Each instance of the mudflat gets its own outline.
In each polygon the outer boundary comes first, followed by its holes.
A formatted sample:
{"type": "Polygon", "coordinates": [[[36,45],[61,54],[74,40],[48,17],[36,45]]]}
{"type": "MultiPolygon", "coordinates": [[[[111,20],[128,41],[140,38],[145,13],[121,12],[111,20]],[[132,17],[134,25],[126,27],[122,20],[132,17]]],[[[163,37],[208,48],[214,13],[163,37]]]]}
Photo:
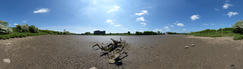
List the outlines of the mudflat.
{"type": "Polygon", "coordinates": [[[88,69],[92,67],[96,67],[98,69],[243,69],[243,41],[235,41],[228,37],[214,38],[200,37],[196,37],[181,35],[172,35],[138,36],[91,36],[69,35],[47,35],[43,36],[39,36],[23,38],[18,38],[6,40],[0,40],[0,69],[88,69]],[[127,42],[129,46],[128,57],[123,60],[123,66],[117,66],[112,64],[108,64],[108,59],[105,57],[100,57],[100,52],[91,48],[92,45],[96,43],[109,43],[111,42],[110,38],[117,39],[121,38],[127,42]],[[193,44],[195,46],[189,46],[193,44]]]}

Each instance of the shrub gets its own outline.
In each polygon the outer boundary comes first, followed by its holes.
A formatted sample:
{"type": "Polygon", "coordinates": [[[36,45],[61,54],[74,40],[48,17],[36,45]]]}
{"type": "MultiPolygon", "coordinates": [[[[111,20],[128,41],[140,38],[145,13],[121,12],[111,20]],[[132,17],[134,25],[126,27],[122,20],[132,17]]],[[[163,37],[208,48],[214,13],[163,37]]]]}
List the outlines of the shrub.
{"type": "Polygon", "coordinates": [[[234,38],[234,40],[242,40],[243,39],[243,35],[235,35],[234,38]]]}
{"type": "Polygon", "coordinates": [[[16,25],[16,28],[18,32],[29,32],[29,26],[26,24],[22,25],[16,25]]]}
{"type": "Polygon", "coordinates": [[[12,32],[12,28],[8,27],[8,22],[0,21],[0,34],[8,34],[12,32]]]}
{"type": "Polygon", "coordinates": [[[243,34],[243,21],[240,21],[236,22],[236,23],[233,27],[234,30],[233,31],[234,33],[238,33],[243,34]]]}
{"type": "Polygon", "coordinates": [[[29,26],[29,31],[32,33],[38,33],[39,31],[39,29],[33,25],[29,26]]]}

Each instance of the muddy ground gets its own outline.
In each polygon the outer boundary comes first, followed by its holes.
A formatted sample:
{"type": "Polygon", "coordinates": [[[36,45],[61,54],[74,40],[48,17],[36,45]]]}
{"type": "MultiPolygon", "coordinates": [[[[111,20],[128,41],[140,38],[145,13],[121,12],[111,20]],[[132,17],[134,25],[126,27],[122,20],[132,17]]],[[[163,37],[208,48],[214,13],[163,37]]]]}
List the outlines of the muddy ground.
{"type": "Polygon", "coordinates": [[[68,36],[60,35],[47,35],[43,36],[39,36],[23,38],[18,38],[6,40],[0,40],[0,69],[88,69],[92,67],[96,67],[99,69],[243,69],[243,41],[233,41],[230,37],[218,38],[196,37],[180,35],[174,35],[164,36],[166,35],[158,36],[84,36],[72,35],[68,36]],[[128,57],[123,60],[123,65],[118,67],[112,64],[108,64],[107,58],[98,56],[101,54],[90,47],[96,42],[101,43],[107,43],[111,42],[109,38],[119,39],[120,37],[127,42],[129,46],[128,57]],[[194,48],[190,46],[191,44],[195,44],[194,48]],[[190,48],[185,48],[185,46],[189,46],[190,48]]]}

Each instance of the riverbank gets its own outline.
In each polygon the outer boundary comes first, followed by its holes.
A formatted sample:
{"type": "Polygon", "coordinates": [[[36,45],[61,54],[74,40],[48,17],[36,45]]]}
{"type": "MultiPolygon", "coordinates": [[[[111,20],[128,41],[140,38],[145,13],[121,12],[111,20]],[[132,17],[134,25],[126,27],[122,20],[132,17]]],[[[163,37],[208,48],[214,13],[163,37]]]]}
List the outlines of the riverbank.
{"type": "Polygon", "coordinates": [[[88,69],[92,67],[95,67],[99,69],[118,69],[122,67],[125,69],[157,69],[155,68],[164,69],[231,69],[234,67],[237,69],[243,68],[243,55],[241,55],[243,51],[242,42],[241,40],[237,41],[230,39],[233,37],[222,37],[218,38],[200,37],[180,35],[165,35],[143,36],[91,36],[69,35],[42,35],[40,36],[33,36],[25,38],[18,38],[6,40],[0,40],[0,59],[3,61],[0,61],[0,68],[3,69],[88,69]],[[110,38],[118,39],[121,38],[127,42],[129,46],[128,57],[123,60],[123,65],[119,67],[108,63],[107,59],[103,57],[99,57],[100,53],[90,47],[95,43],[107,43],[111,42],[110,38]],[[191,44],[195,44],[195,46],[190,46],[191,44]],[[189,48],[185,48],[185,46],[189,46],[189,48]]]}

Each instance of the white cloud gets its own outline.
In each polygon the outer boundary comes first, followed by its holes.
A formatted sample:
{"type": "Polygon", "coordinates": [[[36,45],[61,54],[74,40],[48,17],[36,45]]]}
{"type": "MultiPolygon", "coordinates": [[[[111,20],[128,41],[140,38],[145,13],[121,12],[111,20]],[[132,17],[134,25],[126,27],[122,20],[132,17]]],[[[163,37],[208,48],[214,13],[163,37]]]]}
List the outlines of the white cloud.
{"type": "Polygon", "coordinates": [[[114,5],[112,9],[111,7],[111,9],[106,12],[109,13],[110,13],[118,11],[120,8],[120,6],[116,5],[115,6],[114,5]]]}
{"type": "Polygon", "coordinates": [[[14,23],[14,25],[18,25],[20,24],[14,23]]]}
{"type": "Polygon", "coordinates": [[[142,22],[140,23],[144,26],[148,25],[146,24],[148,23],[142,22]]]}
{"type": "Polygon", "coordinates": [[[145,21],[144,17],[139,17],[135,20],[144,22],[145,21]]]}
{"type": "Polygon", "coordinates": [[[143,10],[139,13],[135,13],[135,15],[140,16],[147,14],[149,12],[147,10],[143,10]]]}
{"type": "Polygon", "coordinates": [[[107,18],[106,23],[113,24],[114,24],[113,21],[114,20],[108,19],[107,18]]]}
{"type": "Polygon", "coordinates": [[[118,24],[113,26],[117,27],[120,27],[122,25],[118,24]]]}
{"type": "Polygon", "coordinates": [[[234,5],[227,3],[225,3],[222,7],[224,8],[222,9],[227,9],[232,6],[234,5]]]}
{"type": "Polygon", "coordinates": [[[169,26],[166,26],[163,28],[167,31],[169,31],[170,30],[169,26]]]}
{"type": "Polygon", "coordinates": [[[192,21],[194,21],[201,18],[200,17],[199,15],[192,15],[191,18],[192,21]]]}
{"type": "Polygon", "coordinates": [[[182,23],[177,23],[176,25],[180,27],[183,27],[185,25],[182,23]]]}
{"type": "Polygon", "coordinates": [[[240,14],[237,12],[229,12],[226,14],[230,17],[235,16],[240,14]]]}
{"type": "Polygon", "coordinates": [[[43,8],[39,9],[32,12],[36,14],[41,13],[46,13],[50,11],[48,8],[43,8]]]}
{"type": "Polygon", "coordinates": [[[122,25],[114,23],[113,20],[109,19],[107,19],[106,22],[107,23],[111,25],[116,27],[120,27],[122,25]]]}

